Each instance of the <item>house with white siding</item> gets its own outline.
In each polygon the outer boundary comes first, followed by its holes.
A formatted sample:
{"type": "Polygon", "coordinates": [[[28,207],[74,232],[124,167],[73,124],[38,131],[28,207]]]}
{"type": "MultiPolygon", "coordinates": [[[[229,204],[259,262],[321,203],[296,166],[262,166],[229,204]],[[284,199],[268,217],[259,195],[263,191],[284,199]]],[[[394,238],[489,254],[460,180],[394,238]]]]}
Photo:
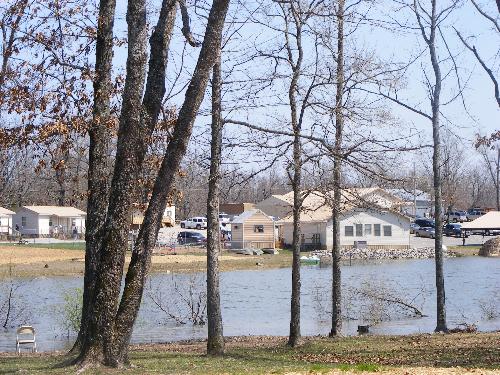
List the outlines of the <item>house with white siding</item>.
{"type": "MultiPolygon", "coordinates": [[[[340,244],[345,247],[363,244],[363,246],[407,246],[409,242],[410,219],[400,212],[401,200],[381,188],[357,188],[342,190],[340,226],[340,244]]],[[[332,203],[333,192],[308,191],[303,193],[303,210],[300,217],[301,227],[301,242],[304,248],[316,248],[331,249],[333,242],[332,203]]],[[[291,213],[293,205],[293,192],[279,196],[273,196],[257,204],[267,215],[282,217],[277,223],[279,240],[285,245],[292,245],[293,221],[291,213]]]]}
{"type": "MultiPolygon", "coordinates": [[[[386,210],[378,208],[359,207],[351,209],[342,213],[340,217],[340,246],[347,247],[358,245],[362,242],[364,246],[388,246],[403,247],[409,244],[410,219],[397,211],[386,210]]],[[[301,243],[305,248],[332,249],[333,243],[333,228],[331,212],[322,211],[318,213],[301,213],[301,243]]],[[[291,216],[279,221],[279,236],[285,245],[292,245],[293,223],[291,216]]]]}
{"type": "Polygon", "coordinates": [[[252,248],[275,248],[275,227],[273,219],[260,210],[256,209],[246,211],[232,219],[231,226],[231,246],[233,249],[252,248]]]}
{"type": "Polygon", "coordinates": [[[12,235],[13,233],[12,219],[15,212],[12,211],[2,207],[0,207],[0,235],[12,235]]]}
{"type": "Polygon", "coordinates": [[[21,234],[27,236],[46,236],[65,235],[72,236],[76,230],[79,235],[85,233],[85,226],[86,212],[73,207],[47,206],[23,206],[17,210],[13,218],[13,224],[14,228],[18,228],[21,234]]]}

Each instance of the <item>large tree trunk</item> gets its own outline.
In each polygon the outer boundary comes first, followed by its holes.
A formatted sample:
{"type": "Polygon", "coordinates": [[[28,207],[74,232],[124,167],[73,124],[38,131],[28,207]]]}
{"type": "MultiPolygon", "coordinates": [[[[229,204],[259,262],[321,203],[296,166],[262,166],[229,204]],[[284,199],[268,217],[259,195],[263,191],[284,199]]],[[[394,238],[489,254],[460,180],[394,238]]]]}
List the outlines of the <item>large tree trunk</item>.
{"type": "Polygon", "coordinates": [[[442,78],[438,59],[435,46],[435,42],[437,25],[436,0],[432,0],[431,30],[428,45],[435,78],[435,86],[431,102],[432,108],[433,144],[433,175],[435,202],[435,261],[436,281],[437,303],[437,324],[435,330],[437,332],[443,332],[447,331],[446,319],[445,292],[443,264],[443,243],[442,239],[443,231],[442,195],[441,180],[441,157],[440,126],[439,122],[440,118],[440,98],[442,78]]]}
{"type": "Polygon", "coordinates": [[[209,180],[208,184],[207,217],[208,222],[207,235],[207,317],[208,329],[207,352],[210,355],[222,355],[224,352],[224,343],[219,284],[219,261],[220,247],[219,208],[220,184],[221,174],[220,170],[221,160],[222,137],[221,104],[221,84],[222,86],[220,47],[217,62],[213,67],[212,86],[212,128],[211,151],[211,160],[209,180]]]}
{"type": "Polygon", "coordinates": [[[87,335],[91,306],[94,296],[96,275],[100,257],[99,252],[101,235],[100,233],[105,222],[109,197],[109,178],[108,153],[110,134],[109,136],[108,123],[110,119],[110,98],[112,85],[111,80],[113,49],[113,32],[115,9],[116,4],[115,0],[101,0],[99,10],[96,46],[96,59],[95,70],[93,120],[89,130],[90,143],[89,148],[88,187],[89,194],[87,202],[87,213],[85,237],[86,243],[82,314],[80,329],[72,351],[78,351],[87,335]]]}
{"type": "Polygon", "coordinates": [[[340,218],[341,196],[341,159],[340,155],[342,143],[342,136],[344,124],[343,110],[344,72],[344,0],[339,0],[337,14],[337,24],[338,29],[337,40],[336,99],[335,109],[336,125],[335,143],[334,168],[333,174],[334,190],[332,217],[333,236],[332,255],[332,325],[330,333],[331,337],[340,335],[342,326],[342,314],[341,305],[342,301],[341,294],[340,241],[340,218]]]}
{"type": "Polygon", "coordinates": [[[129,0],[127,11],[128,39],[127,77],[124,89],[118,136],[118,140],[115,163],[106,222],[101,233],[102,243],[99,249],[100,257],[95,285],[95,293],[89,313],[89,321],[86,339],[81,351],[80,361],[100,361],[104,354],[106,364],[112,365],[112,351],[114,318],[117,310],[128,236],[131,207],[137,192],[139,173],[147,148],[143,134],[144,130],[141,126],[142,98],[147,59],[146,44],[147,39],[146,4],[145,0],[129,0]]]}
{"type": "Polygon", "coordinates": [[[219,47],[226,15],[230,0],[217,0],[213,2],[209,16],[204,40],[193,76],[187,89],[184,102],[179,112],[171,141],[168,145],[153,190],[134,249],[125,282],[125,287],[115,323],[115,329],[116,333],[113,345],[114,365],[127,362],[128,347],[134,323],[138,313],[143,293],[144,286],[151,261],[151,252],[155,244],[161,221],[167,203],[167,199],[173,188],[174,179],[186,150],[192,131],[193,124],[204,96],[211,70],[215,62],[219,47]]]}

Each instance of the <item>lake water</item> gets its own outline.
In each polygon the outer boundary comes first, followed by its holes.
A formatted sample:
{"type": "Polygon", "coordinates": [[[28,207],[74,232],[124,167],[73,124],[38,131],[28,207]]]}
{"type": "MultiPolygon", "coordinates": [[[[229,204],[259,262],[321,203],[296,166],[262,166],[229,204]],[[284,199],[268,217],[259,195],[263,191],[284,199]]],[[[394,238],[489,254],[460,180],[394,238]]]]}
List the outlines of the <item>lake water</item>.
{"type": "MultiPolygon", "coordinates": [[[[289,326],[291,279],[291,268],[279,269],[224,272],[221,277],[221,299],[223,310],[224,334],[228,336],[241,335],[287,335],[289,326]]],[[[403,297],[420,308],[427,317],[417,318],[395,311],[382,322],[372,326],[371,332],[377,334],[401,334],[433,332],[435,323],[434,260],[428,259],[388,261],[346,265],[342,267],[342,277],[347,296],[352,288],[370,292],[383,289],[395,295],[403,297]]],[[[481,331],[500,330],[500,318],[487,319],[485,310],[500,312],[500,258],[463,257],[446,259],[445,264],[448,327],[452,327],[464,322],[476,324],[481,331]]],[[[70,347],[74,339],[63,327],[61,313],[64,302],[64,294],[82,286],[84,280],[80,277],[42,277],[33,279],[16,279],[18,302],[30,307],[28,323],[36,328],[39,351],[59,350],[70,347]]],[[[162,342],[206,337],[206,327],[180,324],[166,318],[165,314],[152,301],[148,294],[160,296],[162,305],[175,300],[171,295],[174,283],[184,289],[195,279],[203,280],[204,275],[168,274],[152,274],[132,339],[134,343],[162,342]]],[[[327,312],[331,279],[331,268],[321,268],[317,266],[303,266],[301,271],[302,277],[302,314],[301,327],[303,335],[327,335],[329,331],[329,318],[327,312]]],[[[345,320],[343,329],[345,334],[356,334],[357,325],[370,323],[370,315],[378,308],[370,304],[369,299],[361,298],[361,302],[350,299],[346,308],[347,314],[360,320],[345,320]]],[[[15,351],[15,328],[0,329],[0,351],[15,351]]],[[[6,281],[0,281],[0,293],[5,293],[6,281]]]]}

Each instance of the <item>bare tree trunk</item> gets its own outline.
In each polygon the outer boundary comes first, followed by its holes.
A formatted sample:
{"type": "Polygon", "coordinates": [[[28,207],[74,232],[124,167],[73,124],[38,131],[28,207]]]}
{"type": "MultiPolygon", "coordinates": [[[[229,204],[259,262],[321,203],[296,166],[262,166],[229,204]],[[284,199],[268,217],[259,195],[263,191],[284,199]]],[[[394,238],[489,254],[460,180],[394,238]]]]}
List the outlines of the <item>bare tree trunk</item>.
{"type": "Polygon", "coordinates": [[[107,124],[110,120],[110,98],[112,85],[111,80],[113,49],[113,33],[115,9],[116,4],[115,0],[100,0],[96,47],[96,54],[94,90],[93,120],[89,130],[90,143],[89,148],[88,187],[89,194],[87,202],[87,213],[85,237],[86,243],[82,314],[80,329],[72,351],[76,351],[80,349],[87,335],[91,306],[94,296],[96,274],[100,258],[99,249],[101,245],[101,231],[106,219],[107,208],[109,197],[109,161],[107,155],[110,137],[107,124]]]}
{"type": "Polygon", "coordinates": [[[204,40],[193,76],[187,89],[184,102],[179,112],[172,138],[167,147],[144,218],[132,255],[125,282],[125,286],[123,294],[115,321],[115,331],[121,335],[115,335],[113,345],[114,365],[128,362],[128,347],[134,323],[138,313],[143,294],[144,286],[151,262],[151,252],[155,243],[167,202],[167,198],[173,189],[174,179],[186,150],[192,131],[193,124],[204,96],[210,74],[216,59],[226,15],[230,0],[217,0],[213,2],[209,16],[204,40]]]}
{"type": "Polygon", "coordinates": [[[340,334],[342,327],[341,295],[340,240],[340,218],[341,196],[341,159],[340,155],[342,143],[342,136],[344,124],[343,110],[344,68],[344,0],[339,0],[338,4],[337,17],[338,30],[337,39],[336,99],[335,112],[336,122],[335,149],[333,178],[334,186],[334,197],[332,215],[333,238],[332,251],[332,327],[329,335],[332,337],[340,334]]]}
{"type": "Polygon", "coordinates": [[[99,249],[100,257],[95,285],[95,291],[89,314],[89,321],[86,339],[82,348],[79,361],[100,361],[103,355],[107,365],[114,365],[112,358],[112,351],[114,318],[117,310],[127,243],[131,206],[137,193],[137,180],[139,176],[139,169],[143,162],[147,146],[144,142],[143,130],[141,126],[142,98],[147,59],[146,45],[148,29],[146,19],[146,0],[129,0],[127,9],[128,41],[127,76],[123,94],[122,113],[121,111],[116,157],[106,220],[101,234],[102,242],[99,249]]]}
{"type": "Polygon", "coordinates": [[[500,211],[500,147],[497,146],[497,155],[495,165],[496,169],[495,184],[494,182],[496,193],[496,207],[497,211],[500,211]]]}
{"type": "Polygon", "coordinates": [[[302,156],[301,129],[297,117],[296,91],[300,72],[300,66],[298,63],[298,68],[294,73],[289,90],[289,98],[291,113],[291,120],[294,134],[293,149],[293,175],[292,184],[294,200],[293,201],[293,233],[292,248],[293,252],[292,267],[292,281],[291,310],[290,329],[288,345],[293,347],[299,344],[301,335],[300,328],[300,292],[301,288],[300,271],[301,230],[300,225],[300,218],[302,207],[301,185],[302,163],[302,156]]]}
{"type": "Polygon", "coordinates": [[[433,69],[435,77],[435,84],[431,101],[432,109],[433,143],[433,177],[435,201],[435,259],[436,281],[437,303],[437,319],[436,332],[443,332],[447,331],[446,318],[445,292],[443,262],[443,240],[442,242],[443,230],[442,195],[441,180],[441,155],[440,126],[439,122],[440,118],[440,99],[442,78],[435,45],[435,40],[437,25],[436,0],[432,0],[432,11],[431,18],[430,35],[427,42],[429,49],[433,69]]]}
{"type": "Polygon", "coordinates": [[[219,213],[220,191],[220,182],[221,176],[220,172],[222,140],[221,101],[221,66],[220,47],[216,63],[213,68],[212,85],[212,129],[211,152],[211,162],[208,186],[207,213],[208,226],[207,231],[207,317],[208,329],[207,352],[210,355],[222,355],[224,352],[224,343],[219,284],[219,265],[220,243],[219,213]]]}

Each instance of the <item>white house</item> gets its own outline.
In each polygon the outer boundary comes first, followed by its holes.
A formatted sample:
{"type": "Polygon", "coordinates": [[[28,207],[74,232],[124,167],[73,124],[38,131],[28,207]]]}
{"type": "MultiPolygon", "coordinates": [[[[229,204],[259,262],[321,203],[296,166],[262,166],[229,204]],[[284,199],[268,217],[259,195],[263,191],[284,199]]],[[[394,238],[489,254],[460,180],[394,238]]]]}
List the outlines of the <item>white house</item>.
{"type": "MultiPolygon", "coordinates": [[[[409,244],[410,219],[397,211],[366,207],[364,208],[353,208],[342,213],[340,219],[340,246],[354,246],[355,242],[364,241],[367,246],[405,246],[409,244]]],[[[316,248],[331,249],[333,244],[333,226],[330,212],[320,211],[311,213],[301,213],[301,220],[302,244],[307,248],[316,248]]],[[[280,237],[286,246],[292,244],[293,222],[292,217],[287,217],[279,222],[280,226],[280,237]]]]}
{"type": "MultiPolygon", "coordinates": [[[[400,212],[400,207],[403,201],[381,188],[353,188],[342,190],[342,196],[340,208],[341,213],[340,234],[341,246],[353,246],[355,242],[365,241],[368,246],[404,246],[409,244],[409,235],[410,219],[400,212]]],[[[304,200],[301,215],[301,241],[304,247],[331,249],[333,242],[332,209],[333,192],[310,191],[302,193],[304,200]]],[[[293,205],[293,193],[288,193],[284,195],[270,197],[256,205],[267,214],[284,218],[278,222],[279,238],[286,245],[292,244],[293,222],[291,213],[293,205]]]]}
{"type": "Polygon", "coordinates": [[[16,213],[2,207],[0,207],[0,235],[11,235],[13,234],[12,229],[13,228],[12,223],[13,215],[16,213]]]}
{"type": "Polygon", "coordinates": [[[85,226],[86,212],[73,207],[47,206],[23,206],[14,214],[13,221],[14,228],[18,228],[19,232],[24,235],[33,236],[50,236],[59,234],[72,235],[76,227],[76,231],[79,235],[85,232],[85,226]]]}

